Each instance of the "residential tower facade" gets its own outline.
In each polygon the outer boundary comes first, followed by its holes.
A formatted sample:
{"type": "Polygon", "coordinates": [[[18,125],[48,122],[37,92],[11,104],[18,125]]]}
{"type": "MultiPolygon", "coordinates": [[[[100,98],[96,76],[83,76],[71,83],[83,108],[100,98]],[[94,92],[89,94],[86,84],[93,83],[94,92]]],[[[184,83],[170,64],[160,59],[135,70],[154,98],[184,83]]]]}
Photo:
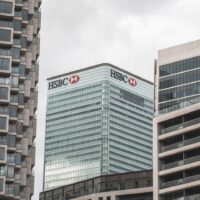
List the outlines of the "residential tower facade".
{"type": "Polygon", "coordinates": [[[0,199],[5,200],[17,199],[24,200],[30,200],[34,192],[34,176],[33,169],[35,162],[35,150],[34,139],[36,135],[36,121],[35,112],[37,108],[37,98],[38,94],[37,90],[38,74],[39,68],[38,59],[40,48],[40,40],[39,35],[41,14],[40,9],[41,0],[0,0],[0,199]]]}
{"type": "Polygon", "coordinates": [[[153,145],[154,195],[154,200],[176,200],[180,199],[189,200],[200,199],[200,40],[199,40],[158,51],[158,59],[155,68],[155,115],[153,125],[153,145]]]}

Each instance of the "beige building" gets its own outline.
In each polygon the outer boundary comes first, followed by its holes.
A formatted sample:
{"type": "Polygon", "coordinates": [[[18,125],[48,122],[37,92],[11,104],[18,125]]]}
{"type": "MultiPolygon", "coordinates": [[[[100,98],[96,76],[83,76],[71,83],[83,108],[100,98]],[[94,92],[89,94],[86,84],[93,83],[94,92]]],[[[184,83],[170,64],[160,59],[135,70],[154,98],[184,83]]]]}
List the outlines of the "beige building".
{"type": "Polygon", "coordinates": [[[0,199],[5,200],[17,199],[24,200],[30,200],[34,192],[34,175],[33,170],[35,162],[35,148],[34,141],[36,134],[36,121],[35,112],[37,108],[37,98],[38,94],[37,87],[39,66],[38,64],[38,60],[40,48],[40,40],[39,36],[40,26],[40,20],[41,16],[40,9],[41,0],[0,0],[0,199]]]}
{"type": "Polygon", "coordinates": [[[195,200],[200,199],[200,40],[199,40],[158,51],[158,59],[155,68],[155,116],[153,122],[153,158],[154,196],[154,200],[195,200]]]}

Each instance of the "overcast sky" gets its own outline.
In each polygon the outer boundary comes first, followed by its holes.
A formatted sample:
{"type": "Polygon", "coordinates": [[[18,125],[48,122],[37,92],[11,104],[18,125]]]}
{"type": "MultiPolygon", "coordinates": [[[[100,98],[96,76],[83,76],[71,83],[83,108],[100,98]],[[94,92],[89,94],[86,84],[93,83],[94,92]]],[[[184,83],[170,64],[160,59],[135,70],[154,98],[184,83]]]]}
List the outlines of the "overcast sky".
{"type": "Polygon", "coordinates": [[[153,66],[154,60],[157,56],[157,50],[198,39],[200,38],[200,0],[43,0],[42,7],[41,51],[40,60],[39,104],[37,114],[38,121],[36,145],[37,149],[36,153],[35,180],[35,193],[34,200],[39,200],[39,194],[42,190],[43,174],[43,157],[44,147],[46,100],[47,87],[46,78],[52,76],[56,75],[103,62],[108,62],[118,66],[149,80],[153,81],[153,66]]]}

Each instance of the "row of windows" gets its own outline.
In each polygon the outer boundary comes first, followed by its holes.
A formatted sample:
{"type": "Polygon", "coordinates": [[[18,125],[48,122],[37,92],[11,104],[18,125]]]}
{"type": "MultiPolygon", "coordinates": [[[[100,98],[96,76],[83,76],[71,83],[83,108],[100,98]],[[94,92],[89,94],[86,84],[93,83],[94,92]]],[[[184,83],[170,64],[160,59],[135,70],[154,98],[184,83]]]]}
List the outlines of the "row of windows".
{"type": "MultiPolygon", "coordinates": [[[[56,120],[63,119],[65,117],[72,117],[82,115],[89,113],[93,114],[92,113],[94,112],[101,111],[101,108],[94,108],[96,109],[91,109],[84,111],[71,114],[73,113],[69,113],[60,117],[56,117],[56,120]]],[[[47,119],[46,122],[48,123],[52,121],[55,121],[55,118],[51,119],[47,119]]]]}
{"type": "Polygon", "coordinates": [[[52,95],[48,95],[48,98],[50,104],[51,104],[50,102],[52,102],[53,103],[55,99],[57,102],[58,98],[63,97],[68,97],[70,93],[70,96],[75,93],[79,93],[79,92],[83,95],[84,92],[85,94],[85,91],[89,91],[90,89],[94,89],[100,87],[101,85],[102,84],[98,84],[96,85],[91,85],[84,88],[83,87],[78,89],[68,90],[68,93],[64,93],[62,92],[56,93],[52,95]]]}
{"type": "Polygon", "coordinates": [[[187,85],[182,86],[170,89],[169,89],[162,91],[159,92],[159,102],[162,102],[171,100],[185,97],[193,95],[200,94],[200,82],[195,82],[197,83],[194,83],[187,85]]]}
{"type": "Polygon", "coordinates": [[[4,47],[0,48],[0,55],[8,56],[12,56],[14,60],[15,59],[20,59],[20,48],[13,47],[12,49],[2,48],[4,47]]]}
{"type": "Polygon", "coordinates": [[[200,80],[200,69],[198,69],[196,70],[188,71],[183,73],[177,74],[170,76],[165,77],[160,79],[159,89],[163,89],[179,85],[193,82],[200,80]]]}
{"type": "Polygon", "coordinates": [[[180,99],[164,103],[160,104],[159,105],[159,113],[166,113],[176,110],[192,105],[196,103],[200,102],[200,95],[194,95],[196,96],[189,97],[182,99],[180,99]]]}
{"type": "Polygon", "coordinates": [[[190,70],[192,69],[199,68],[200,66],[200,57],[195,57],[193,58],[187,59],[180,61],[178,61],[173,63],[160,66],[160,77],[172,74],[178,73],[184,71],[190,70]]]}

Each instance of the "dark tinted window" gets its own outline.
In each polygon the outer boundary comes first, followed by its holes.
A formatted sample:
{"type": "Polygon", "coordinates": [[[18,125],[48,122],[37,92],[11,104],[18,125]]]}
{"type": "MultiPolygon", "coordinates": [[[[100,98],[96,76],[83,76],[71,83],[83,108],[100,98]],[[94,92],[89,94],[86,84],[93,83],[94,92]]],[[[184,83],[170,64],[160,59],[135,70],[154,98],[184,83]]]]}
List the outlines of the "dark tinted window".
{"type": "Polygon", "coordinates": [[[6,87],[0,87],[0,99],[7,100],[8,98],[8,88],[6,87]]]}
{"type": "Polygon", "coordinates": [[[6,121],[6,118],[4,117],[0,117],[0,129],[6,129],[6,123],[7,125],[6,121]]]}
{"type": "Polygon", "coordinates": [[[11,31],[9,30],[0,29],[0,40],[3,41],[11,41],[11,31]]]}

